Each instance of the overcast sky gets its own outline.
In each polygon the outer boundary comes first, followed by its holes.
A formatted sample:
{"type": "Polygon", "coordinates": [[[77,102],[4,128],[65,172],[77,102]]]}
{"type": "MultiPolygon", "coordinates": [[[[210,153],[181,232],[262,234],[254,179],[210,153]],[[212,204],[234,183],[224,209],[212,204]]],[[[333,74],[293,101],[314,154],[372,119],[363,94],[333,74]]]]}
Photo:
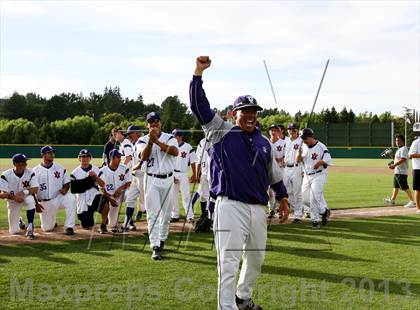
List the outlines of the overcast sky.
{"type": "Polygon", "coordinates": [[[220,108],[232,103],[238,95],[251,94],[266,108],[276,108],[262,61],[267,62],[280,108],[294,113],[298,110],[310,110],[326,60],[331,59],[318,102],[316,111],[335,105],[340,110],[345,106],[356,112],[371,111],[375,113],[390,111],[394,114],[400,114],[403,106],[419,108],[420,102],[420,1],[326,1],[322,2],[306,1],[201,1],[117,1],[1,1],[0,82],[0,97],[10,96],[14,90],[23,93],[32,91],[47,97],[64,92],[101,93],[106,86],[120,86],[123,97],[135,98],[141,93],[146,103],[161,103],[168,95],[178,95],[184,103],[188,103],[188,85],[193,73],[196,55],[210,55],[213,61],[212,66],[204,75],[204,86],[212,105],[220,108]]]}

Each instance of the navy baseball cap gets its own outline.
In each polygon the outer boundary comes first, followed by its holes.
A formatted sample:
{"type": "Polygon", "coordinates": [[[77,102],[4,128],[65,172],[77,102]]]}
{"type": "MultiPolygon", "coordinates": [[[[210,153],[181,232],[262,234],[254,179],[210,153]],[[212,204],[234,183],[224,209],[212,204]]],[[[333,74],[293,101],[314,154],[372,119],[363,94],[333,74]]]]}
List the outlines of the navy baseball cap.
{"type": "Polygon", "coordinates": [[[178,128],[175,128],[172,132],[173,135],[176,136],[183,136],[184,134],[182,130],[178,128]]]}
{"type": "Polygon", "coordinates": [[[161,120],[160,115],[160,113],[158,112],[152,112],[148,113],[146,117],[146,121],[149,122],[155,120],[161,120]]]}
{"type": "Polygon", "coordinates": [[[79,151],[78,157],[92,157],[92,156],[89,150],[85,149],[83,149],[79,151]]]}
{"type": "Polygon", "coordinates": [[[237,98],[236,99],[233,104],[233,108],[232,111],[240,110],[241,109],[245,108],[252,107],[256,108],[257,111],[260,111],[264,109],[258,105],[256,99],[253,97],[249,95],[245,95],[237,98]]]}
{"type": "Polygon", "coordinates": [[[294,130],[298,129],[298,127],[296,123],[290,123],[287,128],[288,129],[296,129],[294,130]]]}
{"type": "Polygon", "coordinates": [[[271,125],[270,125],[268,129],[270,130],[270,129],[274,128],[278,129],[278,125],[277,124],[273,124],[271,125]]]}
{"type": "Polygon", "coordinates": [[[115,157],[120,157],[123,155],[116,149],[114,149],[109,152],[109,156],[110,158],[115,157]]]}
{"type": "Polygon", "coordinates": [[[52,147],[48,145],[45,146],[41,148],[41,151],[40,149],[41,154],[44,154],[48,152],[55,152],[56,150],[52,147]]]}
{"type": "Polygon", "coordinates": [[[301,134],[301,138],[304,139],[308,137],[314,137],[314,131],[310,128],[304,128],[303,130],[302,128],[301,134]]]}
{"type": "Polygon", "coordinates": [[[14,164],[17,163],[25,162],[31,158],[28,158],[25,154],[21,153],[19,153],[15,154],[12,158],[12,160],[14,164]]]}
{"type": "Polygon", "coordinates": [[[141,130],[140,126],[134,125],[132,125],[128,127],[127,130],[127,134],[129,134],[135,132],[140,132],[141,130]]]}

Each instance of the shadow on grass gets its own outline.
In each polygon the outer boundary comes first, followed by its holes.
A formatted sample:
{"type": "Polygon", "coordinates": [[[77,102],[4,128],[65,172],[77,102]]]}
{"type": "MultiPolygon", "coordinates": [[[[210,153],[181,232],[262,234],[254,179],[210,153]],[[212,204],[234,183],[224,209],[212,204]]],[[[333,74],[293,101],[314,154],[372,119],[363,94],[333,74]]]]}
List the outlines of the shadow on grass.
{"type": "MultiPolygon", "coordinates": [[[[275,274],[299,278],[312,279],[350,286],[353,281],[357,284],[356,288],[359,288],[359,284],[367,280],[372,281],[374,285],[370,287],[366,284],[366,290],[373,289],[378,292],[384,293],[384,288],[379,285],[385,279],[380,279],[370,278],[368,279],[356,276],[345,274],[337,274],[301,269],[297,269],[268,265],[264,265],[262,269],[262,273],[271,274],[275,274]]],[[[404,289],[404,284],[400,284],[396,281],[389,281],[389,293],[400,295],[407,295],[407,293],[404,289]]],[[[410,283],[410,295],[416,297],[420,297],[420,284],[414,283],[410,283]]]]}

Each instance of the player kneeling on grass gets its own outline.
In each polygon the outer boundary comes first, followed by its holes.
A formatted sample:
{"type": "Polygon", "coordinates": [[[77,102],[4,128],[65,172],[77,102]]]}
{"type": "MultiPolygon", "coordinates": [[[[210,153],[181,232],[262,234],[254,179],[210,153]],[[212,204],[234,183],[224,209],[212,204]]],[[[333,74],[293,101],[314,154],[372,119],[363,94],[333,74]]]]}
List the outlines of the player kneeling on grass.
{"type": "Polygon", "coordinates": [[[304,176],[303,180],[302,189],[303,204],[309,207],[311,216],[312,226],[315,229],[319,229],[321,225],[326,225],[330,214],[330,211],[327,206],[323,193],[327,177],[327,167],[333,163],[329,152],[326,146],[319,141],[315,139],[313,130],[309,128],[303,128],[301,135],[304,144],[297,156],[297,162],[302,161],[303,163],[304,176]]]}
{"type": "Polygon", "coordinates": [[[400,189],[406,192],[409,202],[403,207],[410,208],[415,208],[416,206],[411,190],[409,188],[407,180],[408,178],[408,149],[405,145],[405,139],[403,135],[395,135],[395,143],[398,148],[395,154],[394,161],[388,165],[389,169],[394,170],[393,191],[391,197],[384,199],[385,203],[394,204],[400,189]]]}
{"type": "Polygon", "coordinates": [[[106,223],[109,210],[108,199],[99,193],[97,184],[103,186],[102,180],[98,178],[99,168],[90,164],[92,158],[90,152],[86,149],[82,149],[79,153],[78,158],[80,162],[80,166],[79,166],[73,170],[70,176],[71,182],[71,192],[76,194],[77,206],[77,216],[81,223],[81,226],[85,229],[89,229],[93,228],[95,224],[94,217],[94,212],[99,212],[102,216],[102,222],[100,228],[100,233],[103,234],[107,233],[106,223]]]}
{"type": "Polygon", "coordinates": [[[75,225],[76,209],[74,205],[74,196],[68,192],[70,188],[70,179],[64,167],[59,164],[54,163],[55,151],[51,146],[45,146],[41,148],[42,163],[33,168],[39,184],[38,191],[36,195],[38,205],[43,207],[43,211],[40,213],[41,227],[43,231],[52,231],[56,225],[56,216],[59,208],[64,208],[66,215],[65,224],[66,229],[65,231],[66,235],[73,235],[74,233],[73,227],[75,225]]]}
{"type": "Polygon", "coordinates": [[[125,219],[123,227],[119,230],[118,224],[119,210],[124,199],[124,192],[130,187],[132,178],[129,168],[121,164],[120,165],[122,153],[115,149],[109,153],[110,161],[109,165],[101,168],[98,175],[98,183],[103,194],[108,199],[110,206],[108,216],[108,222],[112,232],[114,233],[119,232],[128,232],[128,228],[126,228],[130,221],[130,217],[125,219]]]}
{"type": "Polygon", "coordinates": [[[9,231],[10,234],[17,234],[21,229],[25,229],[25,225],[20,217],[22,207],[25,205],[28,224],[26,233],[27,239],[32,240],[34,239],[33,228],[33,224],[35,212],[35,201],[33,195],[38,191],[38,184],[34,173],[31,169],[27,168],[27,161],[28,159],[26,155],[19,153],[14,155],[12,159],[14,168],[4,171],[1,176],[0,183],[0,198],[7,200],[9,231]]]}

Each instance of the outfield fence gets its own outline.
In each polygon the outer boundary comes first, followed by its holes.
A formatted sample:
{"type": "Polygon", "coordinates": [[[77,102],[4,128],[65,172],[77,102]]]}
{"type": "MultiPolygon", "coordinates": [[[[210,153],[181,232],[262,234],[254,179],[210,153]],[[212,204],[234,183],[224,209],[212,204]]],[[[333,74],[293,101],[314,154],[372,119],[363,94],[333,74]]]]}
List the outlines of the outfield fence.
{"type": "MultiPolygon", "coordinates": [[[[372,147],[334,147],[328,146],[329,149],[333,158],[380,158],[380,154],[386,146],[372,147]]],[[[76,158],[80,150],[84,148],[88,149],[92,154],[94,158],[102,158],[103,146],[101,145],[52,145],[56,150],[56,158],[76,158]]],[[[39,158],[42,145],[16,145],[18,144],[10,145],[0,144],[0,158],[10,158],[17,153],[23,153],[32,158],[39,158]]]]}

